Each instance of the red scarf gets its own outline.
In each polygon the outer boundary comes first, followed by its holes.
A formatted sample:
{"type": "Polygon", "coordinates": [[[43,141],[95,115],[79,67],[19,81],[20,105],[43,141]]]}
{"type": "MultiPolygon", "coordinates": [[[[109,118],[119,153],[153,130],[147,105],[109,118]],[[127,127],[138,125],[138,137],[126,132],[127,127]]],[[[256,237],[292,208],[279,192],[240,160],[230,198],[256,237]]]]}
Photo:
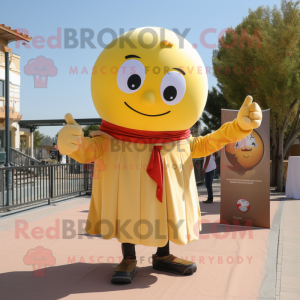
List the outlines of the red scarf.
{"type": "MultiPolygon", "coordinates": [[[[190,135],[190,129],[186,130],[176,131],[164,131],[160,132],[156,131],[147,131],[131,129],[115,125],[103,120],[99,130],[106,133],[111,136],[117,139],[122,141],[143,144],[161,144],[170,143],[175,141],[187,139],[190,135]]],[[[163,166],[162,159],[160,154],[161,146],[154,146],[152,152],[150,160],[147,168],[147,172],[151,179],[155,181],[157,185],[156,195],[159,201],[162,202],[163,186],[163,166]]]]}

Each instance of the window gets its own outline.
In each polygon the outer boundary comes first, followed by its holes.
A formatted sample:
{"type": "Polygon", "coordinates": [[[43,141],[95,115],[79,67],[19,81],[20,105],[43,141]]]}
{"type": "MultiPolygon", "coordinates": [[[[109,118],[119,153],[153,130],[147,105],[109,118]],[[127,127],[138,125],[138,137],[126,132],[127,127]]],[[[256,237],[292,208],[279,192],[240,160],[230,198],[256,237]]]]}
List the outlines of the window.
{"type": "Polygon", "coordinates": [[[0,80],[0,97],[4,97],[5,96],[4,93],[4,81],[2,80],[0,80]]]}

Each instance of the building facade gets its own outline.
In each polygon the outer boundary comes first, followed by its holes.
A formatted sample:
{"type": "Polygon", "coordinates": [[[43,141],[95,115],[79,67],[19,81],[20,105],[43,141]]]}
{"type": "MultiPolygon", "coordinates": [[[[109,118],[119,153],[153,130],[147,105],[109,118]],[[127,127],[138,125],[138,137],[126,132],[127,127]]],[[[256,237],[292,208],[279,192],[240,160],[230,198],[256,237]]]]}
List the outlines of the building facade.
{"type": "MultiPolygon", "coordinates": [[[[4,24],[0,24],[0,99],[0,149],[5,147],[8,152],[9,147],[18,148],[20,147],[20,141],[25,141],[24,146],[33,146],[33,133],[22,130],[21,133],[18,123],[22,117],[20,113],[20,56],[11,53],[11,49],[8,44],[15,41],[30,42],[32,38],[25,34],[4,24]],[[5,73],[9,78],[9,93],[5,93],[6,79],[5,73]],[[9,112],[7,116],[5,113],[5,104],[9,112]],[[10,146],[5,142],[8,137],[10,141],[10,146]],[[8,123],[9,128],[5,128],[5,123],[8,123]],[[5,57],[8,61],[7,66],[5,62],[5,57]]],[[[6,158],[6,162],[9,166],[9,155],[7,152],[6,158]]]]}
{"type": "MultiPolygon", "coordinates": [[[[22,147],[30,148],[32,144],[32,135],[29,129],[24,129],[20,130],[18,123],[19,120],[21,120],[22,116],[20,112],[20,82],[21,84],[20,75],[20,56],[12,53],[10,53],[9,77],[10,83],[9,99],[10,115],[10,147],[15,148],[20,148],[20,144],[22,144],[21,148],[22,147]]],[[[5,60],[4,53],[0,50],[0,148],[4,148],[6,144],[5,133],[5,60]]]]}

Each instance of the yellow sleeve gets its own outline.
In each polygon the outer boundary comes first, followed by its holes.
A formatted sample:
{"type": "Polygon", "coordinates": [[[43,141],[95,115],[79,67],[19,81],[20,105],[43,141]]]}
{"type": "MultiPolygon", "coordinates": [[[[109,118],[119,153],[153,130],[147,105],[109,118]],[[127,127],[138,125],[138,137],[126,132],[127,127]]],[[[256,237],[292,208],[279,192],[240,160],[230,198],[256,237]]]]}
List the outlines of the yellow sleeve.
{"type": "Polygon", "coordinates": [[[99,136],[97,136],[93,138],[85,137],[83,139],[82,143],[79,145],[77,150],[70,155],[69,156],[75,160],[80,163],[89,163],[93,162],[104,152],[108,145],[108,137],[103,135],[99,136]]]}
{"type": "Polygon", "coordinates": [[[192,138],[190,142],[191,153],[193,158],[198,158],[207,156],[219,150],[226,145],[230,143],[237,142],[241,140],[250,134],[253,130],[245,130],[241,129],[238,123],[236,118],[234,121],[223,124],[218,130],[214,132],[203,137],[192,138]]]}

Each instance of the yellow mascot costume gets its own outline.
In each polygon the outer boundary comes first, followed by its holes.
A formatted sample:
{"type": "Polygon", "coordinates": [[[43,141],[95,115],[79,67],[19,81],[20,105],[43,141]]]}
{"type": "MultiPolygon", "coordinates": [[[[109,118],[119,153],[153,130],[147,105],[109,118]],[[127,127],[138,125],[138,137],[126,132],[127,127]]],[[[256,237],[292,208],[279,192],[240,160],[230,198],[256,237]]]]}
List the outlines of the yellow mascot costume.
{"type": "Polygon", "coordinates": [[[94,163],[93,189],[86,228],[86,232],[93,235],[101,234],[104,239],[117,237],[122,246],[124,260],[116,267],[111,282],[132,282],[137,272],[135,250],[135,244],[159,247],[153,257],[153,268],[184,275],[190,275],[196,272],[197,266],[191,261],[185,261],[169,253],[169,241],[182,245],[198,240],[201,229],[201,216],[194,174],[192,158],[204,157],[220,149],[227,144],[242,140],[261,124],[262,114],[259,105],[252,102],[252,96],[247,96],[235,120],[225,124],[217,131],[204,137],[191,137],[189,128],[198,120],[206,104],[208,89],[207,78],[204,65],[198,53],[188,41],[169,30],[155,27],[135,29],[116,38],[101,52],[95,64],[91,82],[91,88],[94,105],[103,121],[98,131],[92,133],[92,138],[84,137],[81,127],[76,123],[71,114],[65,116],[67,124],[59,131],[58,146],[62,154],[68,155],[80,163],[94,163]]]}

